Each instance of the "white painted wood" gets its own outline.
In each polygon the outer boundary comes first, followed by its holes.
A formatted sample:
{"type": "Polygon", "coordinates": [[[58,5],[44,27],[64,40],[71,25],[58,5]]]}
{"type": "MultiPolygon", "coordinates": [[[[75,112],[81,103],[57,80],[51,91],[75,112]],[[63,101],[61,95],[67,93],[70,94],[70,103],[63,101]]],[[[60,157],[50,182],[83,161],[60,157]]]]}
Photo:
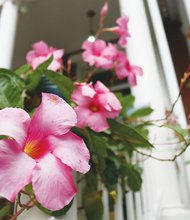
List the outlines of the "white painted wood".
{"type": "MultiPolygon", "coordinates": [[[[164,74],[165,79],[166,79],[170,100],[171,103],[174,103],[179,92],[178,81],[177,83],[176,75],[171,55],[167,39],[162,20],[157,0],[147,0],[148,5],[150,14],[151,16],[151,20],[153,27],[158,48],[161,61],[161,64],[163,68],[164,74]]],[[[186,126],[187,124],[183,106],[181,98],[178,101],[177,105],[175,107],[174,112],[180,122],[183,126],[186,126]]]]}
{"type": "Polygon", "coordinates": [[[114,209],[115,219],[118,220],[116,219],[122,220],[124,219],[123,212],[123,203],[122,199],[123,195],[122,194],[122,190],[120,185],[118,185],[117,190],[117,199],[114,209]]]}
{"type": "MultiPolygon", "coordinates": [[[[141,105],[149,103],[154,110],[154,112],[150,118],[153,119],[163,118],[165,114],[165,97],[169,95],[162,92],[166,90],[162,88],[164,85],[161,80],[158,64],[155,53],[154,45],[152,41],[150,30],[145,8],[144,1],[134,0],[120,0],[121,10],[123,14],[127,14],[130,18],[129,27],[130,33],[132,33],[132,37],[128,41],[127,50],[129,58],[132,64],[139,65],[144,69],[144,76],[138,79],[138,86],[132,89],[133,94],[135,95],[137,104],[141,105]]],[[[156,219],[159,208],[162,212],[167,209],[171,216],[175,217],[175,210],[178,208],[185,212],[181,212],[181,219],[183,219],[183,213],[186,220],[190,219],[190,212],[186,210],[181,200],[176,168],[174,163],[169,162],[165,163],[151,159],[148,159],[145,163],[145,167],[148,171],[150,183],[147,193],[151,199],[150,219],[156,219]],[[189,216],[187,217],[187,212],[189,216]]],[[[173,150],[174,146],[168,147],[167,143],[173,138],[172,133],[167,129],[159,129],[153,126],[150,130],[150,140],[153,142],[165,143],[165,145],[155,145],[157,150],[153,152],[155,156],[165,158],[172,157],[174,153],[173,150]]]]}
{"type": "Polygon", "coordinates": [[[6,68],[10,68],[12,60],[14,47],[16,30],[18,14],[18,5],[11,0],[8,0],[4,2],[4,3],[1,10],[0,21],[0,67],[6,68]]]}
{"type": "Polygon", "coordinates": [[[138,220],[142,220],[143,217],[142,212],[142,203],[141,205],[142,200],[141,202],[140,192],[136,192],[138,193],[135,193],[134,198],[135,198],[136,208],[136,215],[138,220]]]}
{"type": "Polygon", "coordinates": [[[135,216],[135,212],[134,209],[135,211],[134,207],[133,194],[134,193],[130,192],[126,194],[126,205],[127,215],[127,219],[132,220],[136,220],[135,216]]]}
{"type": "MultiPolygon", "coordinates": [[[[178,84],[174,67],[169,47],[162,20],[157,0],[147,0],[147,2],[151,18],[152,25],[156,40],[158,46],[159,56],[161,60],[161,64],[163,68],[163,72],[164,78],[166,81],[166,85],[168,89],[170,101],[172,103],[174,103],[179,92],[178,84]]],[[[182,157],[178,159],[178,164],[180,168],[180,181],[182,181],[183,185],[181,192],[183,198],[187,206],[189,206],[190,202],[190,197],[187,176],[190,184],[190,167],[186,170],[184,166],[184,159],[182,155],[182,157]]],[[[174,113],[177,117],[179,122],[183,127],[187,127],[187,123],[185,114],[183,106],[182,99],[180,98],[177,103],[174,110],[174,113]]],[[[186,160],[190,160],[190,149],[188,149],[186,153],[184,155],[186,159],[186,160]]]]}
{"type": "Polygon", "coordinates": [[[184,2],[185,7],[188,19],[190,25],[190,0],[183,0],[184,2]]]}
{"type": "Polygon", "coordinates": [[[109,205],[108,192],[106,188],[103,188],[102,191],[102,199],[104,208],[103,219],[104,220],[109,220],[109,205]]]}

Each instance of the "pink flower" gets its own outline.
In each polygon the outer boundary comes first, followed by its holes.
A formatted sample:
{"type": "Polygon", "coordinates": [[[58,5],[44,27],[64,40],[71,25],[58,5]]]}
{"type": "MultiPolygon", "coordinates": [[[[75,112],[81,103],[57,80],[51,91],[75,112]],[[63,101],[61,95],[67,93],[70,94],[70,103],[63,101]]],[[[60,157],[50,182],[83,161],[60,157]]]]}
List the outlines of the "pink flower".
{"type": "Polygon", "coordinates": [[[131,65],[124,52],[119,52],[117,57],[115,61],[115,70],[117,75],[119,79],[128,78],[129,85],[134,86],[137,84],[137,76],[141,76],[143,75],[143,71],[141,67],[131,65]]]}
{"type": "Polygon", "coordinates": [[[108,11],[108,2],[105,2],[105,3],[102,8],[100,13],[100,17],[103,18],[105,17],[108,11]]]}
{"type": "Polygon", "coordinates": [[[73,109],[64,101],[56,95],[48,94],[43,93],[41,106],[39,106],[31,119],[27,113],[24,110],[15,108],[6,108],[0,111],[0,135],[5,135],[11,137],[8,139],[0,140],[0,195],[13,202],[18,194],[25,185],[32,183],[33,189],[37,200],[45,207],[51,210],[58,210],[62,208],[70,202],[76,193],[76,189],[72,175],[72,169],[84,173],[86,173],[89,169],[88,160],[89,162],[89,153],[82,139],[68,130],[76,124],[76,115],[73,109]]]}
{"type": "Polygon", "coordinates": [[[111,30],[116,34],[120,36],[119,43],[120,46],[125,47],[125,46],[127,42],[126,38],[130,36],[129,32],[128,31],[128,24],[129,18],[127,16],[123,16],[119,17],[116,21],[116,23],[119,25],[111,30]]]}
{"type": "Polygon", "coordinates": [[[78,122],[77,125],[82,128],[86,126],[88,126],[93,130],[97,132],[99,132],[103,131],[108,128],[109,128],[109,126],[106,119],[109,118],[114,118],[119,115],[121,109],[121,105],[119,101],[113,93],[105,86],[99,81],[98,80],[94,86],[93,87],[92,83],[87,84],[85,83],[80,83],[76,84],[77,88],[72,94],[72,101],[74,101],[78,106],[74,108],[77,115],[78,122]]]}
{"type": "Polygon", "coordinates": [[[62,61],[62,57],[64,53],[64,50],[62,49],[57,50],[56,48],[50,47],[44,42],[42,41],[38,41],[40,42],[37,42],[32,45],[33,49],[34,50],[29,51],[26,56],[27,63],[31,64],[34,70],[42,63],[44,62],[53,55],[53,60],[51,64],[49,65],[48,69],[51,70],[56,71],[60,69],[63,65],[62,61]]]}
{"type": "Polygon", "coordinates": [[[90,67],[91,66],[95,65],[98,68],[102,68],[107,70],[113,68],[113,60],[116,54],[116,50],[117,50],[115,46],[111,44],[111,43],[107,46],[105,41],[101,40],[97,40],[94,42],[85,41],[82,46],[82,50],[83,48],[85,50],[82,55],[84,61],[89,63],[90,67]]]}

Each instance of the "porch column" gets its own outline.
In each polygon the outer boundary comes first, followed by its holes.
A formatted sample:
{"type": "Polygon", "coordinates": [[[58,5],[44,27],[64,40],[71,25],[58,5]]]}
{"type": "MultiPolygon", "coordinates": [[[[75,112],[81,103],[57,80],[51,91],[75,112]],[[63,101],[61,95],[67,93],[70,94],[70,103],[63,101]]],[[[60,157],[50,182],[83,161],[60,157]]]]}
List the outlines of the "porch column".
{"type": "MultiPolygon", "coordinates": [[[[128,56],[131,63],[142,67],[144,71],[144,76],[138,78],[138,85],[131,89],[136,98],[136,106],[150,105],[155,110],[149,119],[159,119],[165,117],[165,109],[170,106],[170,100],[165,83],[161,77],[160,72],[162,72],[162,68],[159,64],[152,39],[144,3],[146,1],[138,0],[120,0],[121,13],[129,16],[130,20],[129,25],[129,29],[131,36],[126,47],[128,56]]],[[[164,162],[156,161],[152,159],[148,159],[144,164],[144,178],[146,178],[147,187],[147,203],[150,206],[145,209],[150,211],[147,214],[148,220],[155,220],[159,219],[166,220],[186,220],[190,219],[190,212],[186,210],[181,199],[176,166],[175,163],[169,162],[164,162]]],[[[167,143],[172,141],[171,138],[174,138],[168,129],[159,129],[153,126],[150,130],[150,141],[155,142],[156,150],[153,152],[155,157],[166,158],[172,158],[174,153],[173,149],[175,146],[168,145],[167,143]],[[156,142],[163,143],[165,145],[156,145],[156,142]]]]}
{"type": "MultiPolygon", "coordinates": [[[[176,75],[171,55],[166,35],[162,19],[157,0],[147,0],[148,8],[150,13],[153,30],[155,35],[156,43],[157,41],[159,55],[163,71],[161,71],[163,75],[160,77],[162,77],[162,81],[166,80],[166,86],[168,90],[169,96],[171,103],[174,103],[179,92],[179,89],[176,75]]],[[[190,204],[190,196],[189,192],[190,180],[190,167],[184,165],[184,157],[188,162],[190,159],[190,147],[184,154],[183,156],[177,159],[178,167],[179,165],[180,181],[180,185],[183,184],[183,186],[181,190],[181,196],[186,205],[189,206],[190,204]]],[[[183,106],[182,99],[180,98],[177,103],[175,107],[174,112],[175,116],[177,116],[179,122],[183,127],[187,127],[187,123],[185,114],[183,106]]],[[[190,10],[190,6],[189,4],[189,8],[190,10]]]]}
{"type": "Polygon", "coordinates": [[[10,68],[11,66],[12,59],[14,47],[15,40],[16,30],[18,15],[18,1],[8,0],[7,0],[3,3],[0,16],[0,68],[10,68]]]}
{"type": "Polygon", "coordinates": [[[185,7],[188,20],[189,26],[190,24],[190,0],[182,0],[184,1],[184,5],[185,7]]]}

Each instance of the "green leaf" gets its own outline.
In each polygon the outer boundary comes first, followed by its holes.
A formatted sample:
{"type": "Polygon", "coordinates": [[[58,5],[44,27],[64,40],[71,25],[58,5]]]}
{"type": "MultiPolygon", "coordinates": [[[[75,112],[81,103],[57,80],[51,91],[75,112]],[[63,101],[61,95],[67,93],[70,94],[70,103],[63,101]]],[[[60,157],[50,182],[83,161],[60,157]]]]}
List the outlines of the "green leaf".
{"type": "Polygon", "coordinates": [[[83,203],[85,211],[87,218],[87,220],[102,220],[103,214],[103,205],[102,200],[101,193],[91,189],[87,187],[83,189],[83,203]]]}
{"type": "Polygon", "coordinates": [[[0,219],[2,219],[10,214],[11,208],[11,204],[8,204],[1,209],[0,210],[0,219]]]}
{"type": "Polygon", "coordinates": [[[0,140],[4,139],[8,139],[10,137],[5,135],[0,135],[0,140]]]}
{"type": "Polygon", "coordinates": [[[129,186],[131,190],[135,192],[140,190],[141,188],[142,183],[142,179],[141,175],[142,171],[139,167],[132,165],[131,164],[128,168],[128,173],[127,177],[128,176],[127,180],[128,186],[129,186]]]}
{"type": "Polygon", "coordinates": [[[22,94],[24,87],[23,79],[22,81],[15,73],[5,69],[0,68],[0,108],[11,107],[19,107],[23,108],[24,104],[24,97],[23,99],[22,94]]]}
{"type": "Polygon", "coordinates": [[[26,89],[30,91],[34,91],[38,85],[42,77],[42,73],[41,71],[37,69],[38,70],[36,70],[33,72],[26,75],[26,89]]]}
{"type": "Polygon", "coordinates": [[[189,134],[187,130],[182,128],[177,124],[171,125],[173,124],[165,124],[164,127],[168,128],[172,130],[173,130],[180,140],[184,141],[188,141],[185,139],[189,139],[189,134]]]}
{"type": "Polygon", "coordinates": [[[49,65],[50,65],[53,60],[53,54],[52,56],[48,58],[49,59],[39,65],[37,68],[37,70],[47,69],[49,65]]]}
{"type": "Polygon", "coordinates": [[[150,142],[141,135],[133,128],[125,124],[123,124],[115,120],[109,120],[108,123],[109,121],[110,128],[113,133],[117,135],[125,141],[129,143],[133,146],[135,147],[152,148],[153,146],[150,142]]]}
{"type": "Polygon", "coordinates": [[[115,164],[116,163],[112,161],[114,160],[106,159],[106,168],[104,170],[102,177],[105,185],[108,190],[111,191],[116,189],[116,186],[118,182],[118,172],[117,168],[115,164]]]}
{"type": "Polygon", "coordinates": [[[94,145],[93,146],[89,146],[89,147],[93,147],[93,151],[98,155],[105,158],[106,156],[107,158],[107,144],[105,140],[101,137],[95,134],[94,132],[90,131],[89,130],[90,145],[94,145]]]}
{"type": "Polygon", "coordinates": [[[151,124],[147,122],[145,122],[135,125],[135,127],[134,127],[136,131],[140,134],[145,138],[147,139],[148,137],[149,131],[147,127],[151,125],[151,124]]]}
{"type": "Polygon", "coordinates": [[[153,109],[149,107],[145,107],[135,110],[132,114],[131,113],[129,117],[132,118],[144,117],[150,115],[153,111],[153,109]]]}
{"type": "Polygon", "coordinates": [[[69,203],[69,204],[62,209],[61,209],[57,211],[52,211],[43,207],[40,203],[37,202],[36,205],[40,210],[47,214],[51,216],[60,216],[65,215],[70,208],[72,204],[73,200],[69,203]]]}
{"type": "Polygon", "coordinates": [[[124,106],[126,109],[127,110],[133,107],[134,101],[135,101],[135,97],[132,95],[126,95],[128,96],[124,96],[124,98],[122,99],[124,99],[123,103],[126,104],[124,106]]]}
{"type": "Polygon", "coordinates": [[[91,170],[85,175],[86,183],[87,181],[87,186],[91,188],[92,189],[97,190],[98,186],[98,183],[97,176],[93,169],[89,169],[91,170]]]}
{"type": "Polygon", "coordinates": [[[43,70],[43,72],[48,79],[57,86],[60,92],[62,92],[65,97],[69,100],[71,95],[71,94],[75,88],[73,82],[67,77],[63,75],[61,75],[57,73],[50,70],[43,70]]]}
{"type": "Polygon", "coordinates": [[[32,68],[31,64],[26,64],[20,67],[14,71],[16,75],[20,75],[26,73],[30,70],[32,69],[32,68]]]}
{"type": "Polygon", "coordinates": [[[33,192],[33,188],[31,183],[25,186],[25,191],[30,194],[34,193],[33,192]]]}
{"type": "Polygon", "coordinates": [[[122,109],[121,114],[126,115],[128,109],[132,108],[135,100],[135,97],[132,95],[123,96],[121,93],[118,93],[116,94],[122,106],[122,109]]]}

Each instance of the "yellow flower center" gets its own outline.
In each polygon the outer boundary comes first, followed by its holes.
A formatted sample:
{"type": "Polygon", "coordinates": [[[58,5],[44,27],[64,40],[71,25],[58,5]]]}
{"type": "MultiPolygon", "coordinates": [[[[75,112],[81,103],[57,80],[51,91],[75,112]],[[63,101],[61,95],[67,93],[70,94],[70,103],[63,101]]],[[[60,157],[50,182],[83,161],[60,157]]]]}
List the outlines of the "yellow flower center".
{"type": "Polygon", "coordinates": [[[90,109],[92,112],[97,112],[98,110],[99,109],[95,106],[91,106],[90,109]]]}
{"type": "Polygon", "coordinates": [[[37,159],[44,155],[46,151],[40,143],[36,141],[31,141],[27,142],[24,148],[24,152],[34,159],[37,159]]]}

